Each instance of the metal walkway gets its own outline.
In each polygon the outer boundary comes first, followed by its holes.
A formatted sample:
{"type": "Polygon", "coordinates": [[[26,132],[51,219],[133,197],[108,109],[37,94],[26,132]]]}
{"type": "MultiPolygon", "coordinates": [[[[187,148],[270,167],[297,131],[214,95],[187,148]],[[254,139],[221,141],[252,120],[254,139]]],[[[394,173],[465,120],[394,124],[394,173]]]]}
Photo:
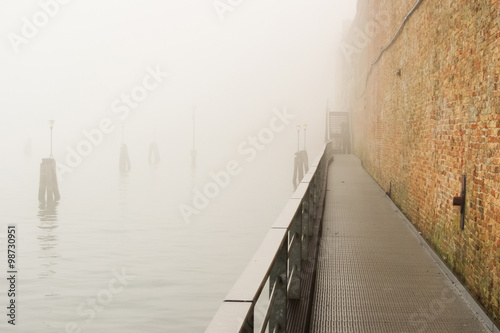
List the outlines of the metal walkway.
{"type": "Polygon", "coordinates": [[[385,333],[436,332],[465,333],[487,332],[452,282],[427,251],[382,190],[362,167],[359,159],[351,155],[336,155],[334,161],[330,167],[322,234],[318,258],[318,267],[312,313],[310,332],[358,332],[362,333],[375,332],[385,333]]]}

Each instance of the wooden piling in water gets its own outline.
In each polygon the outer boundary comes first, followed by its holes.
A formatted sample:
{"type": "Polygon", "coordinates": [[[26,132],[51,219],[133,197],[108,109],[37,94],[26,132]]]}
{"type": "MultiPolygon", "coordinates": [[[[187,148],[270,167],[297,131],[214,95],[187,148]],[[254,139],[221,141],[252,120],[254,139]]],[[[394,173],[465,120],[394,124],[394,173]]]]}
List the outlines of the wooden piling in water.
{"type": "Polygon", "coordinates": [[[297,178],[298,172],[298,163],[297,159],[298,159],[297,153],[294,158],[294,167],[293,182],[294,188],[296,188],[298,184],[297,178]]]}
{"type": "Polygon", "coordinates": [[[158,146],[155,141],[150,144],[149,151],[148,160],[150,165],[156,165],[159,163],[160,159],[158,146]]]}
{"type": "Polygon", "coordinates": [[[303,156],[300,151],[299,153],[298,151],[297,156],[298,174],[298,182],[300,183],[304,175],[303,162],[303,156]]]}
{"type": "Polygon", "coordinates": [[[295,188],[296,188],[304,176],[308,171],[309,168],[308,163],[308,155],[306,150],[295,152],[294,165],[293,184],[295,188]]]}
{"type": "Polygon", "coordinates": [[[130,160],[128,152],[128,149],[126,144],[122,144],[120,149],[119,166],[120,172],[125,173],[129,172],[131,168],[130,160]]]}
{"type": "Polygon", "coordinates": [[[195,119],[196,107],[193,107],[192,120],[192,137],[193,135],[192,141],[191,160],[191,165],[192,171],[193,173],[196,167],[197,161],[196,141],[194,140],[196,139],[195,134],[195,119]]]}
{"type": "Polygon", "coordinates": [[[54,159],[51,157],[49,158],[43,158],[40,167],[40,175],[39,192],[38,197],[39,201],[56,201],[60,200],[60,195],[57,182],[56,163],[54,159]]]}
{"type": "Polygon", "coordinates": [[[305,149],[301,151],[302,157],[302,161],[304,170],[304,174],[306,174],[307,173],[309,169],[308,160],[308,155],[306,150],[305,149]]]}

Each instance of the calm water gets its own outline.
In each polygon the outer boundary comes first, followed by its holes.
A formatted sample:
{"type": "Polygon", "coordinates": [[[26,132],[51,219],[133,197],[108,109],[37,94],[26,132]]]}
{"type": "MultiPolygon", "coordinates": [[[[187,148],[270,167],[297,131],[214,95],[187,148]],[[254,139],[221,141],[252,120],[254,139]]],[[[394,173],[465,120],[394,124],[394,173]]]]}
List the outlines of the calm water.
{"type": "MultiPolygon", "coordinates": [[[[203,332],[223,298],[246,265],[292,192],[291,184],[293,153],[287,158],[277,157],[276,152],[283,149],[282,142],[261,153],[251,164],[236,156],[242,167],[242,173],[232,178],[230,184],[190,223],[185,223],[178,210],[179,203],[190,203],[192,187],[201,187],[209,181],[208,172],[221,169],[201,163],[194,178],[189,167],[189,158],[174,163],[163,156],[163,162],[156,167],[147,166],[147,159],[132,158],[132,171],[127,175],[120,175],[114,162],[103,168],[99,159],[118,157],[99,153],[60,184],[62,200],[56,205],[44,205],[37,202],[39,157],[18,157],[2,163],[0,227],[2,249],[0,253],[1,270],[6,274],[5,236],[8,223],[16,223],[18,227],[19,260],[18,305],[18,324],[15,330],[8,326],[4,315],[0,324],[0,332],[79,332],[117,332],[203,332]],[[116,274],[126,276],[124,282],[116,279],[116,274]]],[[[0,299],[3,309],[7,302],[6,293],[2,291],[0,299]]],[[[7,291],[7,282],[2,278],[0,289],[7,291]]],[[[221,167],[229,160],[221,158],[221,167]]]]}

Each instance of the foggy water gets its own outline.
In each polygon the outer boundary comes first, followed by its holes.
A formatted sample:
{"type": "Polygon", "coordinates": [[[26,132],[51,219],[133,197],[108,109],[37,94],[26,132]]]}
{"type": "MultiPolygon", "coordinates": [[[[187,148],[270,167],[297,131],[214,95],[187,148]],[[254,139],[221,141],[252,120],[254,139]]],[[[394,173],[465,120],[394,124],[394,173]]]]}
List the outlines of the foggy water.
{"type": "MultiPolygon", "coordinates": [[[[14,330],[1,321],[1,331],[40,332],[110,332],[203,332],[222,300],[250,259],[292,192],[291,178],[295,134],[293,129],[262,152],[251,163],[236,154],[223,154],[213,162],[202,161],[204,156],[217,154],[217,148],[204,154],[193,178],[188,154],[168,155],[163,151],[162,162],[156,166],[148,166],[146,147],[139,156],[138,149],[131,145],[132,172],[123,176],[118,171],[118,145],[112,142],[87,161],[78,171],[66,177],[59,186],[63,197],[58,204],[40,204],[37,199],[40,159],[20,156],[2,165],[1,190],[1,232],[3,245],[8,222],[18,224],[19,277],[18,288],[18,325],[14,330]],[[209,171],[219,172],[230,159],[239,160],[242,170],[201,213],[187,224],[177,209],[181,203],[190,203],[193,186],[201,189],[209,180],[209,171]],[[99,159],[106,157],[117,162],[103,165],[99,159]],[[124,269],[125,284],[116,279],[116,274],[122,275],[124,269]],[[98,298],[100,303],[88,303],[98,298]]],[[[7,282],[1,281],[0,290],[7,290],[7,282]]],[[[188,143],[181,146],[189,153],[188,143]]]]}
{"type": "MultiPolygon", "coordinates": [[[[336,79],[344,19],[354,16],[356,2],[323,0],[313,3],[297,0],[234,2],[224,15],[213,5],[222,1],[89,1],[57,1],[49,18],[44,12],[49,1],[0,2],[0,29],[1,96],[0,147],[0,275],[7,274],[7,224],[18,225],[17,327],[7,325],[8,279],[0,279],[1,332],[127,332],[202,332],[262,241],[265,234],[292,193],[293,158],[297,148],[297,126],[307,124],[307,148],[312,161],[324,140],[326,105],[334,106],[336,79]],[[59,174],[61,199],[57,205],[40,205],[37,199],[41,159],[50,156],[49,118],[55,120],[53,154],[59,166],[68,166],[68,150],[74,150],[104,123],[115,128],[87,148],[85,155],[69,173],[59,174]],[[193,194],[213,181],[209,173],[219,173],[236,162],[238,172],[189,222],[184,219],[178,207],[193,204],[193,194]],[[118,161],[122,135],[128,147],[132,169],[127,175],[119,175],[118,161]],[[193,176],[191,169],[192,111],[196,107],[196,145],[199,163],[193,176]],[[155,129],[162,162],[154,167],[148,166],[148,150],[155,129]],[[275,108],[295,115],[292,121],[269,132],[275,108]],[[252,152],[250,140],[267,127],[264,145],[252,152]],[[27,26],[46,15],[48,21],[34,31],[27,26]]],[[[301,127],[300,150],[304,132],[301,127]]]]}

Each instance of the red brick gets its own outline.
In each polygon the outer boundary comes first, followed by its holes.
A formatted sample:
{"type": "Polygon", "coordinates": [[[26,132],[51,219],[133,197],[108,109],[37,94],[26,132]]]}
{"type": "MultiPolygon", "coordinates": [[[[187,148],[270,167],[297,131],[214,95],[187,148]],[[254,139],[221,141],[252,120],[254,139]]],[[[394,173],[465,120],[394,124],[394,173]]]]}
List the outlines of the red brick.
{"type": "MultiPolygon", "coordinates": [[[[403,32],[374,66],[367,81],[366,75],[379,55],[380,50],[400,27],[402,21],[395,19],[350,63],[346,62],[340,66],[338,101],[337,109],[353,110],[354,151],[363,161],[366,168],[379,184],[384,185],[391,181],[396,185],[394,199],[413,223],[417,223],[426,238],[447,240],[435,245],[449,258],[464,263],[463,270],[454,272],[467,282],[469,288],[475,292],[493,317],[500,318],[500,309],[497,301],[488,302],[490,295],[500,295],[500,271],[496,267],[499,258],[495,257],[500,247],[500,93],[498,85],[500,74],[500,28],[488,31],[483,24],[500,15],[500,0],[452,2],[450,6],[440,1],[423,2],[405,25],[403,32]],[[459,214],[457,207],[451,206],[451,199],[460,192],[460,177],[464,172],[468,178],[467,224],[464,231],[455,230],[452,223],[459,214]],[[464,235],[472,242],[464,247],[464,235]],[[476,243],[482,249],[479,256],[475,249],[476,243]],[[481,1],[489,6],[476,6],[481,1]],[[483,288],[484,284],[490,286],[486,292],[483,288]],[[401,76],[395,73],[402,67],[401,76]]],[[[403,18],[414,3],[407,1],[381,0],[360,2],[354,26],[362,27],[382,8],[391,12],[394,18],[403,18]]]]}

